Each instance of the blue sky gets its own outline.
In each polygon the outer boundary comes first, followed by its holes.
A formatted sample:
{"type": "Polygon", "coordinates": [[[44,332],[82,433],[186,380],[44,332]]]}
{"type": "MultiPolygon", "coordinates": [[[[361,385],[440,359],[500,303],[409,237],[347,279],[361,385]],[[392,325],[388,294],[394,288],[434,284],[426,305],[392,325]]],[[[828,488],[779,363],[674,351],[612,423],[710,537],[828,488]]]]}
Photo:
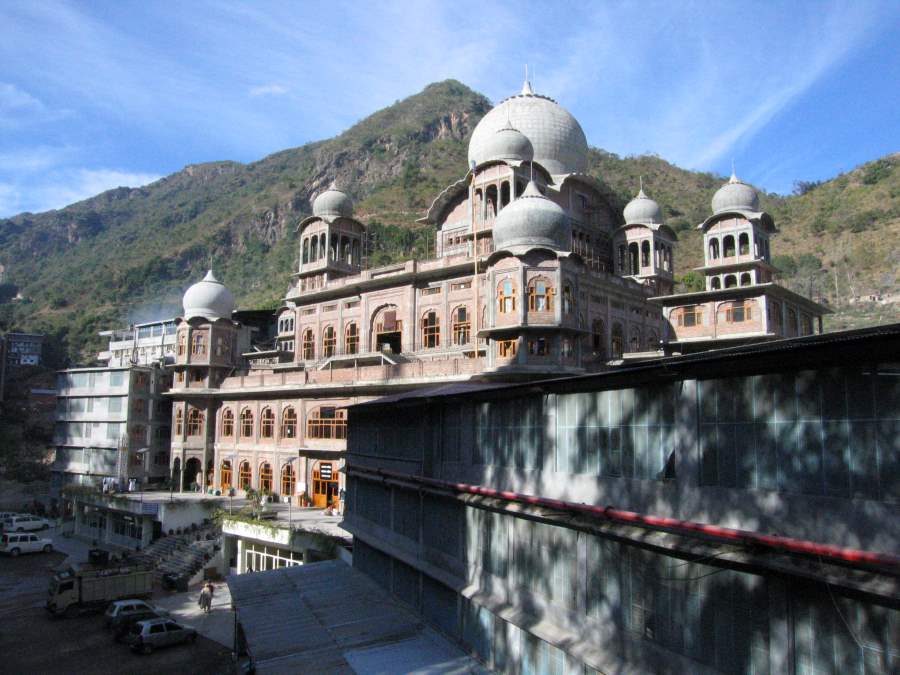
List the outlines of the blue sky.
{"type": "Polygon", "coordinates": [[[419,91],[430,82],[454,77],[496,101],[520,89],[525,62],[531,66],[535,89],[555,98],[579,119],[591,144],[624,155],[654,153],[681,166],[727,174],[734,159],[739,176],[766,189],[789,193],[795,180],[820,180],[900,148],[900,2],[565,2],[247,2],[63,2],[7,0],[0,5],[0,216],[56,208],[113,187],[142,185],[191,163],[227,159],[250,162],[278,150],[333,136],[374,111],[419,91]]]}

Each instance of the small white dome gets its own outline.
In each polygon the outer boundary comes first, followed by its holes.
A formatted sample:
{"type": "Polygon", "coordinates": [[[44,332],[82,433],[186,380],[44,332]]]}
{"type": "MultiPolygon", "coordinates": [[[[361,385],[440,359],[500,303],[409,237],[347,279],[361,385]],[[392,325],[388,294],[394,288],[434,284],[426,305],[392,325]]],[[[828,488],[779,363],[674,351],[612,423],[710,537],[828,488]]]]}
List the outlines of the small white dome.
{"type": "Polygon", "coordinates": [[[342,191],[332,187],[319,194],[313,202],[312,207],[313,215],[320,217],[352,217],[353,213],[352,201],[348,195],[342,191]]]}
{"type": "Polygon", "coordinates": [[[577,120],[564,108],[550,98],[533,93],[527,80],[521,93],[505,99],[486,114],[473,131],[468,150],[468,160],[478,165],[490,159],[489,153],[495,132],[511,125],[529,140],[533,150],[533,160],[553,175],[584,172],[587,164],[588,147],[585,135],[577,120]]]}
{"type": "Polygon", "coordinates": [[[230,319],[235,304],[233,295],[222,283],[218,281],[210,270],[202,281],[195,283],[185,292],[183,299],[184,319],[189,320],[196,317],[201,317],[211,321],[223,318],[230,319]]]}
{"type": "Polygon", "coordinates": [[[637,196],[627,204],[624,210],[624,216],[626,225],[659,225],[663,224],[662,212],[658,203],[654,200],[646,196],[641,187],[637,196]]]}
{"type": "Polygon", "coordinates": [[[533,157],[533,149],[530,141],[526,136],[511,126],[507,125],[493,133],[487,140],[482,148],[483,156],[482,161],[530,161],[533,157]]]}
{"type": "Polygon", "coordinates": [[[536,184],[532,181],[528,185],[520,197],[500,211],[493,227],[493,235],[495,250],[507,250],[517,253],[530,248],[548,248],[552,250],[568,250],[571,238],[571,227],[566,213],[560,206],[541,194],[536,184]]]}
{"type": "Polygon", "coordinates": [[[714,214],[730,211],[741,211],[756,212],[760,209],[758,195],[753,187],[740,181],[733,172],[731,178],[714,194],[711,204],[714,214]]]}

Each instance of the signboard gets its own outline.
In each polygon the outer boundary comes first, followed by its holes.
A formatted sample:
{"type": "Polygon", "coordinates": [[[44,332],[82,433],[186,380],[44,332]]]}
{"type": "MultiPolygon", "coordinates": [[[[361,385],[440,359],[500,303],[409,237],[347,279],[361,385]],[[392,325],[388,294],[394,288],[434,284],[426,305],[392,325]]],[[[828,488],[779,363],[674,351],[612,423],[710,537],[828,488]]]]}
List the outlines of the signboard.
{"type": "Polygon", "coordinates": [[[320,478],[323,480],[332,480],[332,464],[328,463],[324,463],[320,465],[320,478]]]}

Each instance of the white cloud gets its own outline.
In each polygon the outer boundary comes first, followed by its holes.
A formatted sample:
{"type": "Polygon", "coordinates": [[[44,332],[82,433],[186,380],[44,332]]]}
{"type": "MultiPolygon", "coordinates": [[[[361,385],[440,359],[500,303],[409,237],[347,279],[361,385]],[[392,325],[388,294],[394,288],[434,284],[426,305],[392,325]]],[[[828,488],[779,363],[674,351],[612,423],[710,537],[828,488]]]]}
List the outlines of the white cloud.
{"type": "Polygon", "coordinates": [[[68,146],[47,146],[43,145],[37,147],[0,152],[0,172],[25,173],[30,173],[47,170],[60,165],[76,155],[76,149],[68,146]]]}
{"type": "Polygon", "coordinates": [[[45,106],[42,102],[27,92],[10,83],[0,82],[0,114],[18,113],[43,110],[45,106]]]}
{"type": "Polygon", "coordinates": [[[249,91],[249,95],[255,97],[269,95],[283,95],[287,93],[288,89],[278,84],[268,84],[252,87],[249,91]]]}

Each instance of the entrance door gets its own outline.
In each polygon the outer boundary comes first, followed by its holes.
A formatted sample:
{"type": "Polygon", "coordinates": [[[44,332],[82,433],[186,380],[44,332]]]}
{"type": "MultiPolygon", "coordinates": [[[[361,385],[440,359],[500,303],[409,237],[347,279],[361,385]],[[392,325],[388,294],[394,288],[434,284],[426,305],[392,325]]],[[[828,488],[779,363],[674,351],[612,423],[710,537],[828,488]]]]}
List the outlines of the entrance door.
{"type": "Polygon", "coordinates": [[[321,462],[313,472],[313,492],[312,496],[313,506],[319,508],[324,508],[337,501],[339,493],[338,481],[335,464],[327,462],[321,462]]]}

